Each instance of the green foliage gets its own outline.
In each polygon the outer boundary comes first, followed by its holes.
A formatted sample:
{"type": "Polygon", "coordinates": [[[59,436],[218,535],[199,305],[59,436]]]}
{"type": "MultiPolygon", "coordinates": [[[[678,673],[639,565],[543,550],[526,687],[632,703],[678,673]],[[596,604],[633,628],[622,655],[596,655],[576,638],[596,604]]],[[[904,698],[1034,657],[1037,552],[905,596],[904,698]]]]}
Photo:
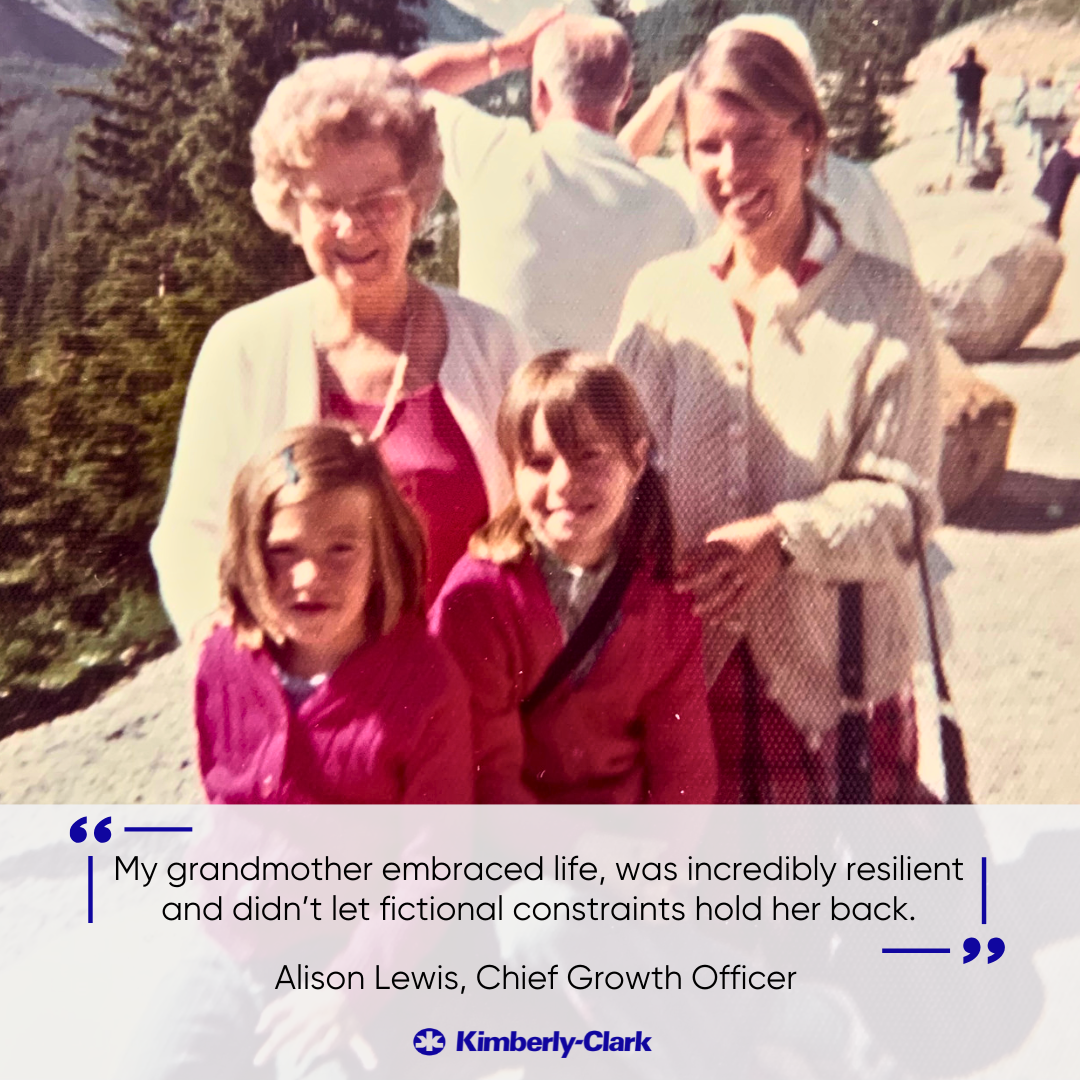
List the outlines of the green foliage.
{"type": "Polygon", "coordinates": [[[68,100],[89,116],[76,138],[72,206],[58,224],[56,214],[41,226],[53,238],[51,278],[35,284],[28,270],[19,272],[23,292],[33,291],[45,318],[14,408],[9,413],[3,501],[0,505],[0,601],[6,616],[0,631],[0,684],[68,677],[78,666],[112,660],[130,645],[167,636],[147,549],[169,476],[175,433],[193,358],[209,325],[226,310],[307,277],[302,255],[288,240],[269,232],[251,207],[249,132],[273,84],[308,56],[367,48],[401,55],[415,48],[424,30],[418,0],[116,0],[124,56],[103,84],[79,88],[68,100]]]}
{"type": "Polygon", "coordinates": [[[725,0],[668,0],[663,5],[640,12],[634,19],[632,31],[635,61],[634,89],[626,114],[631,115],[643,103],[651,89],[667,75],[684,66],[717,24],[737,13],[738,8],[725,0]]]}
{"type": "Polygon", "coordinates": [[[68,167],[65,151],[72,130],[89,115],[83,102],[57,97],[58,84],[92,84],[98,77],[95,72],[17,58],[0,59],[0,103],[5,115],[0,120],[0,171],[6,179],[6,212],[0,208],[0,322],[6,327],[8,351],[4,362],[9,378],[17,378],[25,369],[31,348],[41,329],[44,301],[52,282],[50,246],[62,228],[62,211],[68,167]]]}
{"type": "Polygon", "coordinates": [[[684,65],[712,28],[725,19],[744,12],[777,14],[791,18],[806,31],[823,75],[823,87],[834,150],[847,156],[866,160],[880,155],[888,139],[888,120],[880,101],[882,95],[895,93],[902,87],[904,68],[931,35],[940,0],[712,0],[672,0],[640,14],[634,24],[636,72],[633,109],[642,103],[650,88],[666,75],[684,65]]]}
{"type": "Polygon", "coordinates": [[[459,221],[456,204],[448,192],[444,191],[432,212],[426,225],[414,242],[410,254],[410,268],[420,278],[431,283],[457,289],[458,283],[458,267],[460,247],[459,221]]]}

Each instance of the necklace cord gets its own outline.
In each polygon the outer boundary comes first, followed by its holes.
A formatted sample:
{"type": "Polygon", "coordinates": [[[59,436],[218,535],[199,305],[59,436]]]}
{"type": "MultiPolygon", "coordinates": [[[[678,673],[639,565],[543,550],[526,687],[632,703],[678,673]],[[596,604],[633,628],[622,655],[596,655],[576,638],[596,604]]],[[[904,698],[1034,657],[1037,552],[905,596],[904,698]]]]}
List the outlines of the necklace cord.
{"type": "Polygon", "coordinates": [[[402,347],[396,361],[389,388],[379,416],[367,439],[371,442],[378,442],[384,434],[404,386],[407,370],[413,325],[414,307],[412,300],[412,289],[406,295],[405,310],[405,324],[402,347]]]}
{"type": "Polygon", "coordinates": [[[408,364],[408,355],[412,328],[413,308],[410,291],[406,296],[405,311],[405,324],[402,348],[396,362],[390,386],[381,413],[369,437],[371,442],[378,442],[384,434],[401,392],[403,388],[408,364]]]}

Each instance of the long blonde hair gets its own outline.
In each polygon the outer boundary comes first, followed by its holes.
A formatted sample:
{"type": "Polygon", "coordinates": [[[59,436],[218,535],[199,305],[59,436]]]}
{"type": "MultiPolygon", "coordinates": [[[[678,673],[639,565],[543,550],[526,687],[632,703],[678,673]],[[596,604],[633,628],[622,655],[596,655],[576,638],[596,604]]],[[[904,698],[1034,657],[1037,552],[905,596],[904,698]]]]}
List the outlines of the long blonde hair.
{"type": "MultiPolygon", "coordinates": [[[[640,446],[655,446],[645,411],[632,384],[619,368],[602,358],[570,350],[556,350],[541,355],[514,373],[501,404],[496,429],[499,446],[511,472],[531,455],[533,422],[540,411],[557,449],[572,461],[586,449],[581,420],[586,414],[615,447],[628,465],[636,466],[640,446]]],[[[621,543],[635,545],[636,553],[648,560],[655,578],[668,581],[673,575],[673,523],[664,481],[653,465],[648,462],[632,494],[621,543]]],[[[535,544],[517,496],[473,537],[469,549],[472,556],[501,564],[519,561],[535,544]]]]}
{"type": "Polygon", "coordinates": [[[404,612],[423,616],[426,558],[423,532],[394,485],[375,445],[348,427],[332,424],[313,424],[287,430],[277,437],[264,453],[252,459],[237,476],[230,496],[227,540],[220,567],[221,594],[240,642],[252,648],[263,647],[267,636],[279,644],[284,640],[271,597],[271,583],[265,556],[265,543],[282,494],[287,494],[290,503],[326,492],[357,486],[371,495],[374,507],[370,524],[373,550],[371,586],[363,615],[365,638],[373,639],[390,631],[404,612]]]}

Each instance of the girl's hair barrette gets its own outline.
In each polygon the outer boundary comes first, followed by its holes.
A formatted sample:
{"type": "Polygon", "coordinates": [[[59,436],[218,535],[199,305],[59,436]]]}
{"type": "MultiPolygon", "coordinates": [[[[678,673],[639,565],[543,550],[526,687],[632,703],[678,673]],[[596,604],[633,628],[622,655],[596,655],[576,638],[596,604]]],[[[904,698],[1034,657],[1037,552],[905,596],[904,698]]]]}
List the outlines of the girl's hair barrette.
{"type": "Polygon", "coordinates": [[[300,475],[294,459],[294,446],[290,445],[284,449],[281,456],[288,483],[292,485],[297,485],[300,481],[300,475]]]}

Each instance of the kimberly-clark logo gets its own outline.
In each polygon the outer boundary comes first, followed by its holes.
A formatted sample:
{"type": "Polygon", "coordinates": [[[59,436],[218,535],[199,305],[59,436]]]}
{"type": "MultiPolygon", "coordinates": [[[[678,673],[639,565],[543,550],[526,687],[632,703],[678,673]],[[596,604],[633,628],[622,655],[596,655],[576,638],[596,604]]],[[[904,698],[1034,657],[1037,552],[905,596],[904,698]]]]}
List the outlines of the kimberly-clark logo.
{"type": "Polygon", "coordinates": [[[590,1031],[583,1037],[564,1036],[557,1030],[551,1035],[523,1036],[512,1030],[508,1035],[490,1035],[482,1031],[459,1031],[457,1035],[456,1049],[460,1052],[555,1052],[565,1059],[577,1045],[589,1052],[651,1052],[650,1040],[653,1036],[644,1036],[640,1030],[632,1034],[622,1034],[596,1030],[590,1031]]]}
{"type": "Polygon", "coordinates": [[[420,1053],[426,1056],[432,1056],[440,1053],[446,1047],[446,1039],[440,1030],[432,1028],[427,1028],[419,1030],[414,1037],[414,1048],[420,1053]]]}

